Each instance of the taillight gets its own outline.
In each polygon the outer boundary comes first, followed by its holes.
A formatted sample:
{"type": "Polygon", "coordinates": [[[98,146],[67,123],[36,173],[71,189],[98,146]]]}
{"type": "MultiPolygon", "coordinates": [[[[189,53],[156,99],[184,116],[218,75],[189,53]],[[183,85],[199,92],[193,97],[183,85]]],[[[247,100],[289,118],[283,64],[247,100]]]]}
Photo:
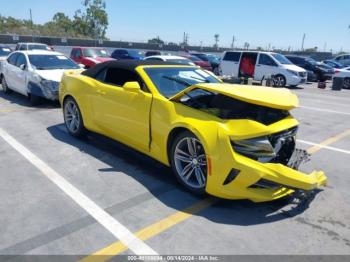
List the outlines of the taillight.
{"type": "Polygon", "coordinates": [[[340,70],[336,69],[335,69],[334,73],[336,74],[340,72],[340,70]]]}

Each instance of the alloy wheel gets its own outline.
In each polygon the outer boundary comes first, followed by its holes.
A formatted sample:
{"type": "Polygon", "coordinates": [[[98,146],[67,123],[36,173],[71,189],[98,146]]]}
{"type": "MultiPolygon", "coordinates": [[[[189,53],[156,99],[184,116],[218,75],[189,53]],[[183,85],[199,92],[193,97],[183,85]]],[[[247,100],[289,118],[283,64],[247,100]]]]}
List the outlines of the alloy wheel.
{"type": "Polygon", "coordinates": [[[345,78],[343,83],[343,87],[346,89],[350,89],[350,78],[345,78]]]}
{"type": "Polygon", "coordinates": [[[176,170],[179,176],[184,183],[191,188],[200,189],[204,188],[206,184],[207,170],[207,162],[205,153],[202,145],[199,140],[194,137],[185,137],[178,142],[175,148],[174,155],[174,161],[176,170]]]}
{"type": "Polygon", "coordinates": [[[70,100],[65,103],[64,114],[65,122],[68,129],[71,133],[75,133],[79,130],[80,126],[80,117],[78,108],[75,102],[70,100]]]}
{"type": "Polygon", "coordinates": [[[274,77],[273,82],[274,80],[274,85],[277,87],[284,87],[286,83],[284,82],[286,82],[284,77],[280,75],[278,75],[274,77]]]}

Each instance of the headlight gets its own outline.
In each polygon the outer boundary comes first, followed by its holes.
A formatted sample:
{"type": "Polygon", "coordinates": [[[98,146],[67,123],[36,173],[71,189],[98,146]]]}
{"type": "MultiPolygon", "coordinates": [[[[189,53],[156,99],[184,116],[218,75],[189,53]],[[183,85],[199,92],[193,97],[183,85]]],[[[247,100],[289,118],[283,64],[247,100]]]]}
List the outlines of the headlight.
{"type": "Polygon", "coordinates": [[[253,159],[268,158],[272,158],[276,157],[276,154],[272,145],[267,137],[260,137],[258,138],[249,139],[245,140],[241,140],[233,141],[232,144],[234,150],[238,153],[253,159]]]}
{"type": "Polygon", "coordinates": [[[291,70],[287,69],[287,71],[291,74],[296,75],[294,76],[298,76],[298,72],[291,70]]]}

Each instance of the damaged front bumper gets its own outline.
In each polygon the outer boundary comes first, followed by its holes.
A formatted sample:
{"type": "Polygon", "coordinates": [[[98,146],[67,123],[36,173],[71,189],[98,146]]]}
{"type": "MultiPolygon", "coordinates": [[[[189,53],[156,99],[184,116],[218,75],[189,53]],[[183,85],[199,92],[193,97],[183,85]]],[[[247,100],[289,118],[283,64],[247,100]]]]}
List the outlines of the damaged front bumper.
{"type": "Polygon", "coordinates": [[[220,165],[216,167],[214,159],[212,166],[212,173],[208,177],[208,181],[206,189],[208,193],[222,198],[231,199],[249,199],[255,202],[262,202],[275,200],[291,194],[296,191],[309,191],[319,189],[327,184],[327,178],[323,171],[315,171],[309,174],[306,174],[297,170],[300,164],[309,160],[309,154],[304,150],[296,149],[287,165],[276,163],[263,163],[238,154],[232,150],[231,153],[231,160],[227,159],[228,162],[224,161],[220,161],[220,165]],[[218,175],[219,170],[224,171],[223,175],[218,175]]]}
{"type": "Polygon", "coordinates": [[[58,98],[59,82],[47,80],[42,80],[39,82],[29,82],[28,85],[29,93],[33,94],[37,96],[45,98],[49,100],[55,101],[59,99],[58,98]]]}

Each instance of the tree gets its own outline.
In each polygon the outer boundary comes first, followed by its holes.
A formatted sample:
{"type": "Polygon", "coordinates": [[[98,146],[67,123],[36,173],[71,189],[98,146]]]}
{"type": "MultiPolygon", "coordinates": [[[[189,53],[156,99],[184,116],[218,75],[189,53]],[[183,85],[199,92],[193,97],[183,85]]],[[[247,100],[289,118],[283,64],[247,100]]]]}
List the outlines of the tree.
{"type": "Polygon", "coordinates": [[[217,48],[218,48],[219,37],[220,35],[219,34],[215,34],[214,36],[215,42],[214,47],[217,48]]]}
{"type": "Polygon", "coordinates": [[[151,38],[153,39],[148,40],[148,44],[164,44],[164,41],[159,38],[161,37],[157,36],[156,38],[151,38]]]}
{"type": "Polygon", "coordinates": [[[74,22],[77,22],[76,26],[76,30],[85,35],[90,37],[95,38],[105,39],[106,33],[108,26],[108,15],[106,11],[106,4],[104,0],[83,0],[83,4],[85,11],[77,10],[74,17],[74,22]]]}

